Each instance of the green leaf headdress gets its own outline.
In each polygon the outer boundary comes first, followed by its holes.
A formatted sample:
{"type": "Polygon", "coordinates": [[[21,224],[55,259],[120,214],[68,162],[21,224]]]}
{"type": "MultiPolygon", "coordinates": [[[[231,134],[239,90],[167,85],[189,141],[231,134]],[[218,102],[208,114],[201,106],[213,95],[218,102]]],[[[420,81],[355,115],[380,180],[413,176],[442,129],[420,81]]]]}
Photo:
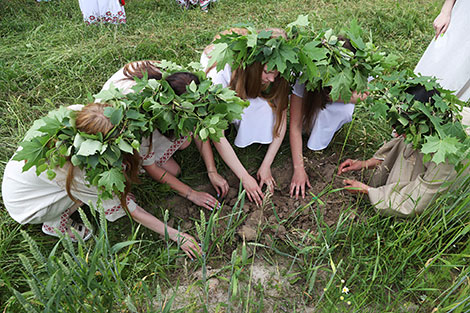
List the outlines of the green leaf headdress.
{"type": "MultiPolygon", "coordinates": [[[[145,77],[137,82],[133,88],[135,92],[125,95],[117,89],[113,88],[95,95],[109,104],[104,110],[104,115],[109,118],[113,128],[105,135],[98,133],[94,135],[79,131],[75,126],[76,112],[62,106],[35,122],[20,145],[22,149],[17,152],[13,159],[19,161],[26,160],[23,172],[35,166],[37,175],[45,171],[51,180],[55,177],[55,168],[64,166],[67,160],[84,171],[87,182],[99,189],[103,199],[110,198],[114,195],[120,195],[124,192],[126,180],[124,174],[123,158],[125,153],[133,153],[138,151],[144,137],[149,137],[155,128],[164,133],[171,129],[177,137],[197,133],[202,140],[212,139],[219,140],[230,121],[241,118],[241,113],[248,103],[235,96],[234,92],[219,85],[213,86],[202,71],[196,71],[200,84],[191,83],[187,88],[187,92],[180,96],[176,95],[166,80],[149,80],[145,77]]],[[[161,61],[163,77],[185,69],[170,62],[161,61]]]]}
{"type": "Polygon", "coordinates": [[[373,43],[370,35],[367,43],[363,38],[365,34],[355,20],[350,23],[350,27],[342,31],[342,35],[335,34],[332,29],[324,30],[317,32],[310,25],[306,16],[299,16],[296,22],[289,24],[288,31],[293,45],[299,48],[299,63],[293,71],[299,75],[299,82],[306,85],[307,90],[314,90],[326,87],[331,87],[330,97],[335,101],[341,98],[345,101],[351,98],[352,91],[361,92],[367,90],[368,77],[374,77],[382,73],[385,69],[389,69],[396,64],[394,56],[379,52],[377,47],[373,43]]]}
{"type": "Polygon", "coordinates": [[[95,96],[106,102],[125,105],[137,109],[150,122],[142,128],[142,136],[147,137],[156,129],[163,133],[170,131],[174,133],[175,137],[188,136],[195,132],[203,141],[209,139],[217,141],[223,136],[223,131],[228,128],[228,123],[236,119],[240,119],[243,110],[249,103],[237,97],[234,91],[219,85],[212,85],[212,81],[206,77],[199,63],[192,63],[185,68],[168,61],[161,61],[158,65],[162,72],[163,78],[158,80],[144,78],[136,80],[136,85],[132,88],[135,92],[125,95],[117,89],[112,88],[95,96]],[[175,93],[165,78],[176,72],[191,72],[199,78],[199,85],[193,82],[186,87],[186,92],[181,95],[175,93]]]}
{"type": "Polygon", "coordinates": [[[244,25],[243,28],[234,28],[228,31],[221,33],[219,38],[214,41],[214,48],[209,54],[210,58],[209,67],[216,63],[218,72],[223,69],[225,64],[229,64],[233,70],[240,68],[244,68],[256,62],[267,65],[268,71],[274,70],[278,70],[283,77],[288,79],[290,75],[290,70],[294,64],[298,62],[297,51],[288,41],[284,30],[280,29],[269,29],[258,31],[252,27],[244,25]]]}
{"type": "Polygon", "coordinates": [[[121,194],[124,190],[126,181],[123,172],[123,159],[124,153],[133,153],[134,149],[139,150],[141,137],[139,131],[139,127],[147,123],[144,116],[134,109],[123,105],[104,107],[104,115],[110,119],[113,127],[106,135],[101,133],[91,134],[82,132],[75,127],[75,120],[77,112],[65,107],[52,111],[46,116],[36,121],[20,144],[22,149],[17,152],[13,159],[19,161],[26,160],[23,172],[35,166],[37,175],[47,170],[47,175],[51,180],[56,176],[55,169],[64,166],[67,160],[85,172],[85,178],[92,185],[98,187],[103,199],[110,198],[115,194],[121,194]]]}
{"type": "Polygon", "coordinates": [[[461,122],[461,109],[463,104],[452,92],[441,87],[435,78],[415,75],[412,71],[402,71],[385,76],[370,83],[370,95],[364,105],[368,106],[377,118],[385,119],[394,127],[399,135],[404,135],[406,142],[412,143],[415,149],[420,149],[425,156],[425,161],[432,159],[436,164],[448,160],[454,164],[458,164],[464,154],[465,146],[464,142],[469,141],[461,122]],[[427,101],[423,102],[416,100],[410,92],[418,87],[430,92],[433,96],[427,101]]]}

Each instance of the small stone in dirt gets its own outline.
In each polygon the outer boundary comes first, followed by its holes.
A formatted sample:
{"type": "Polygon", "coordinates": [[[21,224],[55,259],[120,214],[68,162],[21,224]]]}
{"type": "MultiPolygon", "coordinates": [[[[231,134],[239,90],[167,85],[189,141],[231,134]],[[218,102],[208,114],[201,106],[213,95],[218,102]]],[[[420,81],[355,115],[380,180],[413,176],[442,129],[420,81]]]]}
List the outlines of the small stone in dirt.
{"type": "Polygon", "coordinates": [[[334,175],[336,171],[336,165],[332,164],[326,164],[324,168],[324,173],[323,173],[325,182],[326,181],[330,181],[332,180],[334,175]]]}
{"type": "Polygon", "coordinates": [[[261,222],[263,221],[263,212],[262,210],[259,210],[252,212],[247,219],[246,223],[247,225],[256,226],[261,222]]]}
{"type": "Polygon", "coordinates": [[[247,225],[243,225],[237,232],[239,236],[243,238],[244,237],[246,241],[255,241],[257,237],[257,233],[255,229],[247,225]]]}
{"type": "Polygon", "coordinates": [[[228,194],[226,195],[226,199],[235,199],[236,201],[238,194],[238,192],[236,188],[229,188],[228,194]]]}
{"type": "Polygon", "coordinates": [[[213,290],[217,288],[219,284],[219,280],[215,278],[212,278],[208,280],[209,290],[213,290]]]}
{"type": "Polygon", "coordinates": [[[232,198],[229,202],[228,204],[232,207],[234,206],[237,201],[237,198],[232,198]]]}
{"type": "Polygon", "coordinates": [[[282,225],[276,225],[276,230],[278,235],[284,235],[286,232],[286,228],[282,225]]]}

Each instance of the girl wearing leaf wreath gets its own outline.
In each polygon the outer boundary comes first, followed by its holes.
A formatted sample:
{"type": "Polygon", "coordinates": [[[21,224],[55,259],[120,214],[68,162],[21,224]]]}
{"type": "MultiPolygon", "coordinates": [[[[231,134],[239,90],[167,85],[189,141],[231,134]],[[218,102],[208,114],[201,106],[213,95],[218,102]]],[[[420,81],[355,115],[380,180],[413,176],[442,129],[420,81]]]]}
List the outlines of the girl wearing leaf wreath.
{"type": "MultiPolygon", "coordinates": [[[[146,172],[153,178],[159,182],[166,183],[181,195],[197,205],[205,208],[211,210],[220,206],[219,201],[207,192],[200,192],[193,189],[181,181],[177,177],[181,172],[180,166],[171,156],[177,151],[187,148],[191,142],[191,138],[184,136],[180,138],[174,138],[172,132],[162,133],[156,128],[149,138],[144,138],[140,148],[140,152],[142,159],[142,165],[146,172]]],[[[112,76],[103,86],[102,91],[105,91],[113,87],[119,89],[122,93],[127,94],[133,92],[132,88],[137,84],[134,78],[142,79],[145,75],[150,79],[162,80],[162,74],[157,61],[136,61],[127,64],[112,76]]],[[[191,136],[203,159],[207,169],[208,178],[215,189],[218,196],[223,197],[227,194],[229,187],[227,181],[218,173],[216,168],[210,141],[202,141],[196,136],[191,136]]],[[[177,96],[186,92],[186,88],[192,81],[199,85],[199,80],[197,76],[188,72],[177,72],[165,78],[177,96]]]]}
{"type": "MultiPolygon", "coordinates": [[[[383,145],[370,159],[361,161],[349,158],[340,164],[337,174],[342,175],[350,171],[359,171],[365,169],[375,169],[368,185],[352,179],[343,180],[346,189],[352,193],[360,193],[368,195],[370,201],[381,214],[404,217],[412,217],[423,212],[439,194],[451,188],[458,188],[459,184],[463,179],[467,179],[470,172],[469,162],[463,159],[463,169],[458,172],[455,169],[455,162],[451,162],[452,157],[442,154],[442,149],[431,153],[423,146],[419,149],[414,148],[410,140],[417,138],[410,129],[415,127],[414,122],[418,122],[421,126],[425,120],[417,120],[396,129],[398,133],[405,132],[383,145]]],[[[405,93],[413,95],[409,108],[421,107],[419,103],[428,103],[434,106],[435,101],[443,101],[437,89],[427,89],[421,85],[413,85],[405,90],[405,93]]],[[[460,122],[445,121],[441,126],[454,124],[452,132],[443,136],[453,143],[457,143],[454,147],[457,157],[461,158],[468,145],[469,139],[465,134],[464,128],[460,122]]],[[[417,111],[409,112],[400,109],[397,113],[408,120],[412,114],[417,115],[417,111]]],[[[433,115],[441,115],[452,119],[451,110],[444,113],[433,112],[433,115]]],[[[468,112],[462,111],[464,119],[469,120],[468,112]]],[[[423,129],[433,129],[430,127],[424,127],[423,129]]],[[[390,98],[390,94],[386,96],[390,98]]]]}
{"type": "MultiPolygon", "coordinates": [[[[351,122],[356,102],[360,99],[363,100],[367,97],[367,93],[360,93],[353,91],[349,101],[345,102],[338,98],[333,101],[331,94],[332,88],[328,83],[322,82],[312,90],[307,89],[307,83],[300,83],[298,79],[293,88],[293,93],[291,97],[289,134],[293,165],[293,174],[290,186],[290,196],[300,197],[305,198],[306,187],[311,187],[304,165],[303,154],[302,131],[309,131],[310,135],[306,146],[311,150],[316,151],[325,149],[331,141],[335,133],[346,123],[351,122]]],[[[332,47],[337,46],[337,49],[343,49],[349,56],[353,56],[356,52],[356,48],[351,44],[350,40],[343,36],[336,37],[326,34],[326,36],[332,47]]]]}
{"type": "Polygon", "coordinates": [[[288,81],[280,75],[276,61],[263,56],[263,42],[274,45],[270,49],[276,49],[274,46],[285,46],[286,34],[283,29],[267,29],[259,32],[251,28],[233,28],[223,32],[215,37],[216,44],[206,47],[201,57],[201,63],[206,69],[207,76],[211,78],[214,84],[220,84],[224,87],[229,87],[236,92],[238,96],[250,102],[249,108],[244,109],[241,120],[234,122],[238,130],[234,144],[238,147],[243,148],[255,143],[270,144],[262,163],[257,172],[258,183],[247,171],[238,158],[231,145],[224,136],[218,142],[214,142],[215,147],[225,162],[241,181],[249,199],[261,205],[263,197],[262,187],[266,184],[268,189],[273,193],[275,181],[271,173],[271,165],[277,153],[285,135],[287,122],[286,112],[290,87],[288,81]],[[230,46],[222,46],[222,53],[216,41],[221,38],[229,40],[233,39],[244,45],[242,50],[231,50],[230,46]],[[258,42],[258,46],[251,47],[246,43],[252,39],[258,42]],[[230,54],[234,59],[230,60],[223,57],[224,53],[230,54]],[[253,49],[259,53],[253,53],[253,49]],[[240,63],[233,61],[237,59],[240,63]]]}
{"type": "MultiPolygon", "coordinates": [[[[113,124],[104,112],[111,105],[98,103],[94,103],[84,106],[76,105],[52,111],[46,117],[36,121],[26,135],[21,147],[5,167],[2,188],[3,202],[11,217],[21,224],[42,224],[42,231],[48,235],[57,236],[56,230],[64,234],[68,234],[75,240],[76,233],[84,240],[91,238],[92,232],[81,223],[74,222],[70,217],[73,212],[84,203],[90,204],[96,208],[101,205],[107,220],[114,221],[128,214],[136,221],[161,235],[165,234],[165,224],[138,205],[129,190],[132,183],[137,181],[140,160],[138,152],[130,153],[121,151],[116,141],[122,135],[120,127],[124,127],[125,123],[113,124]],[[71,163],[80,164],[75,166],[71,163]]],[[[171,227],[166,227],[169,236],[173,241],[178,242],[183,251],[192,258],[200,251],[196,239],[171,227]]]]}

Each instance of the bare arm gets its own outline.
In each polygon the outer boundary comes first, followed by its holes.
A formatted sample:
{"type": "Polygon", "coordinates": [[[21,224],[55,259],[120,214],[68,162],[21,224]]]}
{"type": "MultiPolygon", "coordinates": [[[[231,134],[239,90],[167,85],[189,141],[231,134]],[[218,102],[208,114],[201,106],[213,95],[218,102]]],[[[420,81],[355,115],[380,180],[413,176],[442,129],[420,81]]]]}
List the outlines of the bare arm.
{"type": "Polygon", "coordinates": [[[270,192],[274,192],[275,181],[271,173],[271,166],[274,159],[280,147],[285,136],[286,131],[287,127],[287,110],[282,113],[282,119],[279,131],[279,136],[274,136],[273,140],[269,146],[262,163],[257,173],[257,177],[259,180],[259,185],[261,189],[265,183],[270,191],[270,192]]]}
{"type": "Polygon", "coordinates": [[[210,141],[208,139],[204,142],[200,140],[197,136],[194,136],[194,140],[197,147],[204,161],[207,170],[208,176],[213,186],[217,192],[219,196],[225,197],[228,192],[229,187],[227,182],[217,171],[212,150],[210,141]]]}
{"type": "Polygon", "coordinates": [[[147,172],[152,178],[161,183],[167,183],[173,190],[177,191],[179,195],[183,196],[197,205],[205,208],[211,210],[215,208],[219,207],[219,203],[214,197],[207,193],[203,192],[199,192],[194,190],[190,187],[182,182],[177,178],[168,172],[164,169],[158,166],[155,163],[144,167],[147,172]]]}
{"type": "Polygon", "coordinates": [[[234,173],[242,182],[243,186],[247,193],[248,198],[252,201],[255,201],[259,206],[262,202],[263,194],[255,179],[249,174],[238,158],[230,143],[228,141],[225,136],[221,138],[218,143],[214,141],[214,145],[220,155],[224,161],[234,173]]]}
{"type": "MultiPolygon", "coordinates": [[[[196,240],[191,236],[185,233],[179,232],[175,229],[171,227],[167,226],[167,231],[170,239],[176,242],[178,242],[181,248],[191,259],[201,252],[196,240]]],[[[154,216],[143,209],[138,205],[135,210],[130,213],[132,218],[139,223],[153,231],[163,236],[165,235],[165,224],[154,216]]]]}
{"type": "Polygon", "coordinates": [[[303,199],[305,196],[305,185],[311,187],[308,177],[304,167],[303,155],[302,128],[302,98],[299,97],[293,94],[291,97],[290,110],[290,127],[289,138],[292,157],[293,165],[293,174],[290,187],[290,195],[291,197],[295,195],[297,199],[300,193],[303,199]]]}
{"type": "Polygon", "coordinates": [[[440,13],[436,18],[433,23],[433,26],[435,30],[435,38],[437,39],[439,35],[444,34],[447,30],[449,26],[451,18],[452,9],[455,3],[455,0],[446,0],[442,8],[440,13]]]}

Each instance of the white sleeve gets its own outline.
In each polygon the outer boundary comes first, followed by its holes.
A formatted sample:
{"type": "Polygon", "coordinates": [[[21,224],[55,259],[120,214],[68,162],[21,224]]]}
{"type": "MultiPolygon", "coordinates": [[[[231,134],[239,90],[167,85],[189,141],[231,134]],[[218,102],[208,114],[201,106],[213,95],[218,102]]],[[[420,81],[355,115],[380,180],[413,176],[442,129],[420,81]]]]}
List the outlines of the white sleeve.
{"type": "MultiPolygon", "coordinates": [[[[228,87],[230,83],[232,71],[230,65],[226,64],[223,70],[217,72],[216,67],[215,65],[207,74],[207,77],[211,78],[214,85],[219,84],[220,84],[224,87],[228,87]]],[[[200,63],[206,68],[209,63],[209,59],[207,55],[204,53],[202,53],[200,63]]]]}

